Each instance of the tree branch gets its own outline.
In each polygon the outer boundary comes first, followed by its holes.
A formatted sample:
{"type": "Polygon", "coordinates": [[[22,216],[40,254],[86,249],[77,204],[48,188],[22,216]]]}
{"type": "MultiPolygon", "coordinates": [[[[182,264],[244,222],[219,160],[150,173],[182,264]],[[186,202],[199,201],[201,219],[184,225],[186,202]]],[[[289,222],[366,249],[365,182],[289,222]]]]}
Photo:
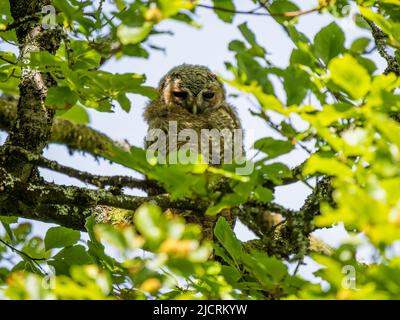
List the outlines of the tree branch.
{"type": "Polygon", "coordinates": [[[14,21],[14,22],[7,24],[1,29],[0,28],[0,32],[4,32],[12,30],[17,28],[29,22],[37,21],[38,19],[39,18],[43,16],[44,15],[40,12],[38,13],[36,13],[22,17],[17,20],[14,21]]]}
{"type": "Polygon", "coordinates": [[[86,218],[92,214],[99,216],[99,212],[94,209],[97,206],[106,206],[129,210],[135,210],[142,204],[146,202],[152,202],[164,209],[171,208],[181,210],[191,210],[194,212],[204,212],[209,204],[204,201],[189,199],[171,200],[169,195],[165,194],[147,197],[143,197],[120,194],[116,194],[110,191],[102,189],[97,190],[68,186],[58,185],[51,183],[36,184],[25,182],[0,168],[0,212],[4,215],[18,216],[37,220],[57,223],[65,226],[79,229],[83,229],[86,218]]]}
{"type": "Polygon", "coordinates": [[[62,165],[55,161],[47,159],[39,155],[33,154],[23,149],[17,147],[12,149],[12,152],[24,157],[26,161],[34,164],[40,167],[49,169],[77,179],[81,181],[95,186],[101,188],[108,186],[116,187],[120,188],[125,187],[133,188],[147,191],[150,189],[157,188],[157,185],[153,182],[149,180],[142,180],[133,178],[129,176],[106,176],[96,175],[86,172],[78,170],[74,168],[62,165]]]}
{"type": "MultiPolygon", "coordinates": [[[[21,79],[19,87],[20,91],[19,100],[17,106],[17,115],[5,143],[0,150],[0,165],[9,172],[25,181],[34,177],[36,172],[32,164],[27,163],[8,154],[8,148],[11,146],[18,146],[37,154],[41,154],[49,139],[51,127],[54,115],[54,110],[47,109],[44,102],[47,94],[48,87],[53,86],[55,83],[49,74],[42,73],[34,68],[23,67],[21,71],[21,79]]],[[[50,2],[46,0],[41,1],[19,0],[10,1],[10,11],[14,21],[23,21],[17,27],[16,33],[18,41],[20,45],[20,56],[23,61],[29,61],[31,53],[45,51],[54,54],[58,48],[61,41],[60,32],[57,30],[44,30],[38,22],[40,18],[36,17],[41,11],[42,6],[50,2]],[[31,20],[26,21],[27,17],[35,16],[32,20],[37,23],[30,22],[31,20]]]]}
{"type": "MultiPolygon", "coordinates": [[[[229,13],[240,14],[258,16],[263,16],[286,17],[297,17],[318,11],[322,8],[319,6],[316,7],[308,10],[303,11],[283,12],[272,13],[270,12],[257,12],[257,10],[261,8],[259,7],[255,8],[247,11],[231,9],[217,6],[206,5],[202,4],[197,4],[196,7],[215,10],[216,11],[227,12],[229,13]]],[[[265,6],[260,6],[263,7],[265,6]]]]}
{"type": "Polygon", "coordinates": [[[400,74],[400,66],[396,58],[388,54],[386,50],[386,45],[385,41],[388,37],[377,25],[368,19],[364,17],[364,20],[367,22],[370,27],[372,31],[372,35],[375,41],[376,46],[378,51],[382,58],[386,60],[388,66],[387,67],[384,72],[384,74],[388,74],[388,73],[392,72],[399,76],[400,74]]]}

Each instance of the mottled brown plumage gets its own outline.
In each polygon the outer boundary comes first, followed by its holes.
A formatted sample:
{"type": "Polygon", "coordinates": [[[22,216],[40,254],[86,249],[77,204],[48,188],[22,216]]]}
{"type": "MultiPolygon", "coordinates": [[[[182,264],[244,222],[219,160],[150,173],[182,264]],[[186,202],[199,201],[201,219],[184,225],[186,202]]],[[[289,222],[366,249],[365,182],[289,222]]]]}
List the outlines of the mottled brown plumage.
{"type": "MultiPolygon", "coordinates": [[[[160,129],[168,134],[171,122],[176,122],[178,132],[187,129],[192,129],[200,136],[201,129],[216,129],[221,130],[226,129],[232,132],[236,129],[241,129],[241,125],[234,108],[225,101],[225,91],[222,84],[214,73],[204,66],[183,64],[172,69],[161,79],[159,86],[159,97],[147,106],[144,113],[144,117],[149,126],[149,132],[153,129],[160,129]]],[[[202,216],[194,215],[187,215],[185,219],[189,222],[194,222],[202,225],[204,237],[211,239],[213,234],[213,227],[216,221],[217,217],[202,216]]],[[[221,213],[227,220],[233,223],[233,219],[228,209],[221,213]]],[[[219,158],[220,163],[224,163],[224,154],[222,149],[219,158]]],[[[212,143],[212,141],[203,139],[200,143],[212,143]]],[[[177,142],[177,148],[178,148],[187,142],[177,142]]],[[[228,143],[228,148],[233,148],[233,145],[228,143]]],[[[221,146],[223,146],[223,138],[221,138],[221,146]]],[[[167,148],[167,153],[173,151],[167,148]]],[[[152,140],[151,134],[147,138],[152,140]]],[[[149,147],[149,143],[146,143],[146,147],[149,147]]],[[[211,157],[209,154],[209,161],[211,162],[211,157]]],[[[218,165],[214,161],[212,165],[218,165]]],[[[201,154],[201,150],[197,151],[201,154]]],[[[196,148],[200,149],[197,145],[196,148]]]]}

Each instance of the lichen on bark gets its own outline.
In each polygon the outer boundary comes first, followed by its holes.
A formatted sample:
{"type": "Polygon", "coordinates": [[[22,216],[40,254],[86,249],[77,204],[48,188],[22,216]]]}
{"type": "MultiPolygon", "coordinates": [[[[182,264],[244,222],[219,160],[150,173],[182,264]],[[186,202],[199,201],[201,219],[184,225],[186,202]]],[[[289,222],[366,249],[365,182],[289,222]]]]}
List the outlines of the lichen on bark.
{"type": "MultiPolygon", "coordinates": [[[[20,159],[9,151],[9,146],[18,146],[34,153],[40,154],[49,141],[54,114],[54,110],[46,108],[45,101],[48,87],[55,84],[54,80],[50,76],[28,66],[31,52],[47,51],[54,54],[60,45],[61,39],[59,32],[55,31],[47,32],[43,28],[38,17],[32,21],[28,21],[16,28],[17,39],[20,45],[20,58],[24,64],[21,70],[20,84],[19,87],[20,93],[17,108],[17,115],[5,143],[0,150],[0,165],[9,172],[25,181],[33,176],[34,166],[20,159]]],[[[43,5],[49,4],[49,1],[15,0],[10,2],[11,15],[15,21],[21,20],[27,16],[32,16],[41,11],[43,5]]]]}

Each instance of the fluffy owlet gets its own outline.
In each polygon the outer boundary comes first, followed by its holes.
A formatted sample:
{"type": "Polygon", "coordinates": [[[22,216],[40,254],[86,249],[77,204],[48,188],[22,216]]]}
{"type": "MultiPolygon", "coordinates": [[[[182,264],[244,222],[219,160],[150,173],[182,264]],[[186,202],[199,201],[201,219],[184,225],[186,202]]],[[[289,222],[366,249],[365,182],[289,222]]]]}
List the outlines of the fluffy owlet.
{"type": "MultiPolygon", "coordinates": [[[[149,126],[149,134],[147,138],[146,148],[150,148],[149,141],[154,139],[151,135],[152,129],[159,129],[168,134],[171,129],[171,124],[175,125],[178,134],[186,129],[190,129],[200,137],[200,143],[193,147],[209,161],[210,165],[218,165],[227,162],[225,151],[230,151],[233,156],[238,152],[242,151],[241,143],[242,139],[241,132],[241,125],[234,108],[225,101],[225,89],[214,73],[204,66],[184,64],[171,69],[159,82],[159,96],[146,107],[144,117],[149,126]],[[212,153],[212,148],[215,142],[210,137],[201,135],[202,129],[217,129],[218,133],[228,133],[222,134],[217,138],[221,145],[216,157],[212,153]],[[240,150],[226,150],[233,149],[234,141],[234,133],[240,142],[240,150]],[[209,144],[211,151],[207,154],[202,153],[201,144],[209,144]],[[240,131],[240,137],[237,136],[240,131]],[[224,143],[228,139],[228,143],[224,143]]],[[[187,221],[201,224],[203,228],[204,238],[212,238],[212,232],[216,217],[189,215],[185,216],[187,221]]],[[[173,145],[167,136],[165,143],[165,153],[175,151],[185,144],[187,145],[186,141],[178,141],[173,145]]],[[[227,210],[221,215],[231,215],[227,210]]],[[[227,217],[229,221],[233,222],[232,217],[227,217]]]]}

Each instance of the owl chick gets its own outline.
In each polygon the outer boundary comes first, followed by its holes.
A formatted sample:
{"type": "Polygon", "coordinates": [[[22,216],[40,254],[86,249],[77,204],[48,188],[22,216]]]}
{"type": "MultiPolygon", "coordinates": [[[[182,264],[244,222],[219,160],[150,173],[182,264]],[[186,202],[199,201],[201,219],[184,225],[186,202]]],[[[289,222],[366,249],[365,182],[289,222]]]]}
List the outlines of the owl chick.
{"type": "MultiPolygon", "coordinates": [[[[232,150],[234,143],[224,143],[226,139],[231,139],[234,135],[233,130],[242,128],[234,108],[225,101],[225,91],[222,83],[218,79],[206,66],[183,64],[172,69],[162,78],[159,84],[159,96],[146,107],[144,117],[149,126],[149,133],[155,131],[152,129],[160,129],[168,135],[171,128],[171,123],[175,123],[178,134],[186,129],[191,129],[201,138],[201,143],[207,143],[214,147],[215,141],[211,141],[210,136],[206,136],[207,142],[201,134],[202,129],[225,131],[232,132],[231,138],[224,135],[218,137],[220,145],[232,150]]],[[[189,215],[185,218],[189,222],[202,224],[204,237],[212,239],[213,227],[217,218],[207,216],[189,215]]],[[[220,150],[218,160],[214,163],[211,158],[211,153],[207,155],[212,165],[224,164],[224,150],[220,150]]],[[[165,142],[167,149],[166,153],[175,151],[168,138],[165,142]]],[[[229,211],[220,213],[226,216],[227,220],[233,222],[229,211]]],[[[147,138],[146,148],[149,148],[149,143],[153,138],[150,133],[147,138]]],[[[175,147],[178,148],[187,142],[179,140],[175,147]]],[[[200,149],[200,144],[194,147],[200,149]]],[[[202,149],[197,151],[201,154],[202,149]]]]}

